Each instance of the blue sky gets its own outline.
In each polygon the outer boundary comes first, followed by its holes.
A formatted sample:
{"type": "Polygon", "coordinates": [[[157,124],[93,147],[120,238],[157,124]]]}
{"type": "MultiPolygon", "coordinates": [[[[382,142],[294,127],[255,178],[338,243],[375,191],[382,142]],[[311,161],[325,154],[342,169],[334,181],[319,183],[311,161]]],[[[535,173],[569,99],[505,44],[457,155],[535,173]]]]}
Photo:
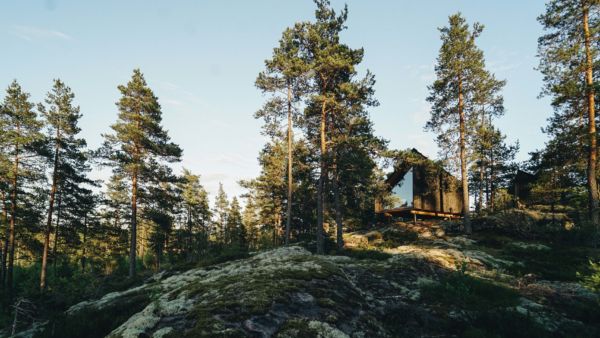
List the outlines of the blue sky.
{"type": "MultiPolygon", "coordinates": [[[[259,170],[256,157],[265,140],[260,134],[260,121],[254,120],[253,114],[266,99],[254,86],[254,80],[277,43],[284,28],[298,21],[312,19],[314,6],[311,0],[129,1],[62,1],[58,0],[38,1],[2,0],[0,4],[0,45],[2,49],[2,65],[0,69],[0,85],[4,88],[15,78],[40,103],[55,77],[60,78],[74,90],[83,115],[81,126],[90,146],[97,147],[117,115],[118,85],[126,83],[134,68],[140,68],[161,102],[165,125],[172,137],[184,150],[183,165],[202,176],[202,182],[213,195],[221,180],[230,196],[242,193],[236,181],[256,176],[259,170]]],[[[542,85],[540,72],[535,71],[537,39],[543,31],[535,19],[544,9],[544,1],[506,0],[502,1],[458,0],[397,1],[333,0],[333,5],[340,9],[346,2],[349,7],[348,30],[342,34],[343,41],[353,47],[365,47],[365,57],[360,71],[370,70],[377,76],[376,95],[381,104],[370,111],[377,134],[389,140],[392,148],[416,147],[425,154],[435,158],[437,152],[433,135],[422,131],[430,112],[426,101],[427,87],[434,79],[433,68],[440,44],[438,28],[446,24],[448,15],[461,11],[470,22],[479,21],[487,27],[478,42],[485,54],[488,66],[498,78],[508,80],[504,93],[506,113],[497,123],[512,141],[519,140],[522,145],[518,160],[526,160],[528,152],[541,147],[546,139],[540,130],[551,112],[548,99],[537,99],[542,85]]]]}

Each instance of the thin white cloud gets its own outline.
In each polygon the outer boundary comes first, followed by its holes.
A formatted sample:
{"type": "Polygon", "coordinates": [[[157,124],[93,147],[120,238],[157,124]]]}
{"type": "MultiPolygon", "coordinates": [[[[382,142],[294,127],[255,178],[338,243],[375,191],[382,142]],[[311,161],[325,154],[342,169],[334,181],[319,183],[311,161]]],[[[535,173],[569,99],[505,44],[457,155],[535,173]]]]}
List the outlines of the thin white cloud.
{"type": "Polygon", "coordinates": [[[175,106],[183,106],[184,104],[184,103],[178,100],[172,99],[166,98],[168,99],[164,99],[161,101],[168,105],[175,106]]]}
{"type": "Polygon", "coordinates": [[[419,64],[417,65],[406,65],[403,67],[405,71],[411,79],[415,79],[421,83],[428,83],[432,82],[435,78],[434,64],[419,64]]]}
{"type": "Polygon", "coordinates": [[[491,56],[487,64],[490,70],[494,73],[505,73],[515,71],[523,65],[523,61],[527,57],[520,52],[513,50],[509,50],[495,46],[491,50],[491,56]]]}
{"type": "Polygon", "coordinates": [[[169,92],[172,96],[178,97],[178,101],[183,105],[189,105],[200,106],[204,107],[206,105],[204,100],[198,95],[172,82],[164,81],[159,81],[158,83],[159,87],[169,92]]]}
{"type": "Polygon", "coordinates": [[[208,121],[208,123],[216,128],[229,129],[234,127],[231,123],[218,119],[212,119],[208,121]]]}
{"type": "Polygon", "coordinates": [[[410,133],[405,135],[407,142],[407,148],[416,148],[420,152],[428,157],[433,159],[437,157],[436,155],[438,151],[437,145],[430,134],[424,133],[418,133],[410,133]]]}
{"type": "Polygon", "coordinates": [[[229,175],[222,173],[218,172],[220,173],[211,173],[204,175],[201,176],[201,180],[208,183],[211,182],[221,182],[225,180],[229,179],[229,175]]]}
{"type": "Polygon", "coordinates": [[[521,67],[522,63],[520,62],[511,62],[503,60],[504,61],[493,61],[489,62],[489,67],[493,74],[494,73],[506,73],[511,72],[521,67]]]}
{"type": "Polygon", "coordinates": [[[224,153],[217,156],[213,159],[214,162],[221,163],[228,165],[233,165],[237,167],[248,167],[252,165],[254,158],[255,157],[251,157],[252,161],[248,156],[244,156],[240,154],[234,153],[224,153]]]}
{"type": "Polygon", "coordinates": [[[176,90],[180,88],[175,84],[170,82],[164,81],[160,81],[159,83],[161,87],[162,87],[168,90],[176,90]]]}
{"type": "Polygon", "coordinates": [[[429,120],[430,116],[430,112],[431,106],[427,101],[423,100],[420,103],[420,107],[416,110],[411,113],[411,117],[412,121],[415,125],[421,126],[425,126],[426,122],[429,120]]]}
{"type": "Polygon", "coordinates": [[[12,27],[12,33],[22,39],[29,41],[47,39],[72,40],[71,36],[61,31],[31,26],[16,25],[12,27]]]}

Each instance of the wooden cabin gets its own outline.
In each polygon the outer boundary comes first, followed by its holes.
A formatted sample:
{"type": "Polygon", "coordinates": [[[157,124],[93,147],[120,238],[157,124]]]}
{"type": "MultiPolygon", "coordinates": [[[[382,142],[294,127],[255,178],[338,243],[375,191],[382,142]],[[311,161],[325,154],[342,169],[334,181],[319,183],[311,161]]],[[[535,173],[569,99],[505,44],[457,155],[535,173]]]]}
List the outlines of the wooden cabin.
{"type": "Polygon", "coordinates": [[[415,149],[406,152],[395,162],[394,171],[389,174],[386,180],[387,193],[376,200],[375,212],[389,216],[411,216],[416,218],[417,215],[424,216],[450,218],[459,218],[462,214],[462,190],[460,181],[440,166],[429,159],[415,149]]]}
{"type": "Polygon", "coordinates": [[[531,194],[532,187],[535,182],[538,178],[538,174],[532,174],[528,172],[518,169],[514,177],[511,181],[508,189],[508,193],[513,195],[514,201],[516,205],[525,201],[529,201],[531,194]]]}

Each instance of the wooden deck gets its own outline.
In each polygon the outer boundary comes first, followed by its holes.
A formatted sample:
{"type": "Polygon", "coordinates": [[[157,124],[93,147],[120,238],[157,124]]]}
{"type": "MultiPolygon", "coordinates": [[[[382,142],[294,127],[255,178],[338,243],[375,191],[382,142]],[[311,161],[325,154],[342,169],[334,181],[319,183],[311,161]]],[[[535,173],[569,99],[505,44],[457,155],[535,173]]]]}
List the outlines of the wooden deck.
{"type": "Polygon", "coordinates": [[[462,218],[462,213],[456,213],[436,211],[419,209],[411,207],[402,207],[404,208],[387,209],[376,212],[391,217],[395,215],[414,215],[415,217],[418,215],[424,216],[444,218],[448,218],[453,219],[462,218]]]}

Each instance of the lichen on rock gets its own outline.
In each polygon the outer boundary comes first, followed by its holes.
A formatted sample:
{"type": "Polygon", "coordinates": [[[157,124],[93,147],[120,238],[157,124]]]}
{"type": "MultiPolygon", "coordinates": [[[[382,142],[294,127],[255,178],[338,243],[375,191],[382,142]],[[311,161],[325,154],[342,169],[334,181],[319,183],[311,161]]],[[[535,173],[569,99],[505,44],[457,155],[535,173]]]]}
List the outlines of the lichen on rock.
{"type": "MultiPolygon", "coordinates": [[[[85,322],[84,318],[99,318],[109,337],[299,337],[373,337],[463,335],[476,325],[474,333],[487,334],[482,325],[488,325],[509,335],[512,331],[496,323],[513,323],[533,336],[546,335],[568,335],[579,330],[592,335],[598,332],[593,311],[598,301],[597,295],[575,283],[552,281],[508,274],[512,268],[526,269],[512,254],[521,252],[543,254],[544,247],[516,241],[514,245],[485,246],[491,239],[481,238],[474,239],[432,232],[428,236],[423,226],[396,229],[392,227],[349,234],[344,238],[353,238],[355,245],[349,245],[341,255],[315,255],[300,246],[286,246],[254,254],[250,257],[176,273],[161,272],[146,280],[142,285],[72,306],[65,314],[65,323],[85,322]],[[419,231],[422,235],[410,235],[411,231],[419,231]]],[[[86,336],[89,331],[83,331],[78,331],[80,336],[86,336]]]]}

